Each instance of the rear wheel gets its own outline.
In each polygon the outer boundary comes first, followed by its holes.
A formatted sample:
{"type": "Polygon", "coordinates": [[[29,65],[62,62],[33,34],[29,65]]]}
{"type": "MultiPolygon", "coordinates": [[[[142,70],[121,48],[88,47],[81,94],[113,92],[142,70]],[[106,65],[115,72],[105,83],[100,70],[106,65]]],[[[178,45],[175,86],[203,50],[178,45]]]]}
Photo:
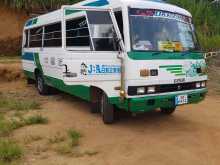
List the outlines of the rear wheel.
{"type": "Polygon", "coordinates": [[[36,77],[36,86],[39,93],[39,94],[44,95],[50,94],[49,93],[49,87],[46,85],[44,80],[42,74],[37,74],[36,77]]]}
{"type": "Polygon", "coordinates": [[[174,113],[176,109],[176,107],[172,107],[174,108],[161,108],[161,113],[168,115],[170,115],[174,113]]]}
{"type": "Polygon", "coordinates": [[[114,107],[111,103],[110,105],[107,95],[103,92],[102,97],[101,95],[100,107],[103,120],[104,123],[106,124],[110,124],[114,123],[115,119],[114,114],[114,107]]]}

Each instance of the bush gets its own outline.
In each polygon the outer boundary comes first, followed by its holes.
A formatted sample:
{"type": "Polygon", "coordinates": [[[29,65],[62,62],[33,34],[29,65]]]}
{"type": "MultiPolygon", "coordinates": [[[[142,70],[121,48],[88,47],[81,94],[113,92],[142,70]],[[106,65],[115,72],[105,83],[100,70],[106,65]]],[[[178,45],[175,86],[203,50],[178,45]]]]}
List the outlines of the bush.
{"type": "Polygon", "coordinates": [[[19,100],[11,98],[3,97],[5,96],[0,96],[0,109],[11,110],[16,110],[20,111],[27,110],[36,109],[40,109],[40,104],[39,102],[32,100],[34,101],[28,100],[19,100]]]}
{"type": "Polygon", "coordinates": [[[18,159],[22,157],[23,153],[22,149],[14,142],[9,140],[0,140],[0,160],[6,162],[10,162],[14,160],[18,159]]]}
{"type": "Polygon", "coordinates": [[[24,119],[25,125],[29,125],[40,124],[47,124],[48,123],[48,119],[47,118],[40,115],[33,115],[35,116],[31,116],[26,119],[24,119]]]}
{"type": "Polygon", "coordinates": [[[71,141],[71,146],[78,146],[79,145],[79,141],[82,136],[81,133],[78,132],[72,129],[68,130],[68,135],[71,141]]]}

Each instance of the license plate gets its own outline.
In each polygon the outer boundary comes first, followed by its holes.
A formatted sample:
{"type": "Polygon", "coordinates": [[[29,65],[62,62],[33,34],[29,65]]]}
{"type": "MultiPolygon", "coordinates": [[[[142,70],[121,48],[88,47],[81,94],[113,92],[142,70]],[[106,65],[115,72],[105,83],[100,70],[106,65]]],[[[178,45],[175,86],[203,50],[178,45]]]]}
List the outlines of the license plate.
{"type": "Polygon", "coordinates": [[[188,96],[186,95],[178,95],[180,96],[176,96],[175,99],[175,104],[177,105],[181,105],[189,103],[188,102],[188,96]]]}

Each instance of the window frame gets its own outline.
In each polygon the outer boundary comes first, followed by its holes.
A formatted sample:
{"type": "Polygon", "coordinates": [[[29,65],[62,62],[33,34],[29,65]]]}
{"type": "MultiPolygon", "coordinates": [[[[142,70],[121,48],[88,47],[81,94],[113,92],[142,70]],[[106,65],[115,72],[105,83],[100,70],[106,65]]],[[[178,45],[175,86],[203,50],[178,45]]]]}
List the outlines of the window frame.
{"type": "Polygon", "coordinates": [[[87,19],[87,15],[85,14],[83,14],[77,17],[72,17],[64,20],[65,27],[66,28],[62,30],[65,32],[65,49],[68,51],[90,51],[88,52],[93,51],[93,45],[91,40],[91,36],[90,29],[87,19]],[[67,21],[71,21],[76,20],[81,18],[85,18],[86,21],[89,34],[89,39],[90,45],[88,46],[67,46],[67,30],[66,25],[67,21]]]}
{"type": "Polygon", "coordinates": [[[63,35],[63,30],[62,29],[63,29],[62,25],[62,21],[58,21],[56,22],[51,23],[49,24],[44,24],[43,27],[44,27],[43,30],[43,38],[42,43],[43,41],[42,46],[42,48],[47,48],[45,49],[52,48],[62,48],[63,46],[63,39],[62,41],[63,35]],[[61,42],[60,46],[45,46],[45,34],[49,34],[44,32],[46,31],[45,30],[46,26],[51,26],[52,25],[59,24],[60,22],[61,25],[61,30],[60,31],[56,31],[50,32],[48,33],[60,32],[61,34],[61,38],[56,38],[59,39],[61,40],[61,42]]]}
{"type": "MultiPolygon", "coordinates": [[[[65,50],[69,51],[78,52],[82,52],[103,53],[115,53],[119,51],[115,50],[107,51],[103,50],[99,51],[95,50],[93,41],[92,40],[91,34],[90,30],[91,30],[86,11],[82,11],[83,13],[79,15],[75,16],[69,17],[66,19],[64,19],[65,29],[63,29],[65,36],[64,34],[65,39],[64,37],[65,43],[65,50]],[[74,19],[82,18],[80,17],[86,17],[86,19],[89,31],[89,35],[91,44],[90,47],[87,47],[83,49],[84,48],[80,46],[76,47],[68,47],[66,44],[66,21],[74,19]],[[92,48],[92,49],[90,48],[91,46],[92,48]]],[[[123,33],[124,33],[124,23],[125,23],[123,15],[123,10],[120,8],[118,8],[118,9],[114,11],[114,15],[116,12],[120,12],[122,13],[123,27],[123,33]]],[[[113,26],[115,26],[113,22],[112,21],[113,26]]],[[[124,34],[123,34],[120,35],[124,36],[124,34]]],[[[125,38],[123,38],[124,40],[125,42],[125,38]]],[[[121,31],[119,32],[121,33],[121,31]]]]}
{"type": "Polygon", "coordinates": [[[42,46],[44,33],[43,32],[44,26],[42,25],[43,26],[39,26],[27,29],[25,30],[28,30],[28,47],[26,48],[42,48],[43,44],[42,46]],[[30,40],[31,36],[37,36],[35,35],[31,35],[31,30],[39,28],[42,28],[42,33],[40,34],[36,34],[38,35],[42,35],[41,38],[41,46],[31,46],[31,38],[30,40]]]}

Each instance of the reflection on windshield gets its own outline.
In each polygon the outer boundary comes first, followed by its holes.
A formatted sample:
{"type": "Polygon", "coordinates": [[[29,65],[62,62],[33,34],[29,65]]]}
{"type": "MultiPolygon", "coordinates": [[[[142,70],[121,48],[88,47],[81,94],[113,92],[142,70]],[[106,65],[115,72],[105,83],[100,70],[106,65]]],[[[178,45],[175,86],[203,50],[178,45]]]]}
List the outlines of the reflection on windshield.
{"type": "Polygon", "coordinates": [[[131,30],[131,34],[132,46],[133,50],[148,51],[180,51],[178,52],[193,50],[198,50],[198,44],[195,35],[194,31],[193,31],[190,23],[188,22],[181,21],[176,19],[172,19],[165,17],[157,17],[142,15],[130,15],[131,30]]]}

